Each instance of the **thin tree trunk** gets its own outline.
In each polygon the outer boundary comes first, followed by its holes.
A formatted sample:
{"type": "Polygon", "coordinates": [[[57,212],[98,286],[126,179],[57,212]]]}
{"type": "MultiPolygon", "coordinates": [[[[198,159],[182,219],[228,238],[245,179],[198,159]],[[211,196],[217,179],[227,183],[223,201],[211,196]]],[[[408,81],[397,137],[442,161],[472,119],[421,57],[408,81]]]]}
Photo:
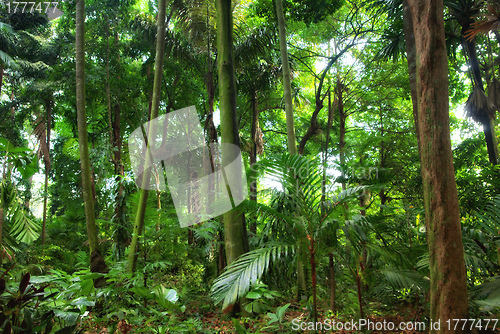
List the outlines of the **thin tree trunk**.
{"type": "Polygon", "coordinates": [[[3,78],[4,70],[4,66],[3,62],[0,61],[0,97],[1,95],[1,91],[3,84],[3,78]]]}
{"type": "MultiPolygon", "coordinates": [[[[252,148],[250,154],[250,164],[251,170],[257,162],[257,150],[258,146],[257,141],[257,130],[259,127],[259,113],[258,108],[257,93],[253,92],[250,102],[252,111],[252,121],[251,130],[252,148]]],[[[250,184],[250,200],[257,203],[257,183],[256,179],[253,179],[250,184]]],[[[250,231],[255,235],[257,231],[257,216],[258,215],[254,214],[250,226],[250,231]]]]}
{"type": "Polygon", "coordinates": [[[360,318],[364,318],[364,315],[362,301],[362,285],[361,278],[359,272],[356,272],[356,276],[357,292],[358,302],[359,304],[360,318]]]}
{"type": "Polygon", "coordinates": [[[121,108],[119,102],[114,106],[113,131],[113,143],[114,153],[113,157],[115,180],[118,184],[118,188],[115,197],[115,221],[118,231],[116,241],[118,244],[120,259],[123,254],[123,252],[129,241],[124,236],[126,235],[125,228],[126,221],[125,216],[125,203],[124,199],[125,195],[124,183],[124,166],[121,157],[122,144],[121,129],[121,108]]]}
{"type": "Polygon", "coordinates": [[[334,261],[334,257],[333,253],[329,253],[329,273],[330,293],[330,303],[329,308],[332,312],[336,312],[336,283],[335,272],[334,261]]]}
{"type": "MultiPolygon", "coordinates": [[[[382,140],[380,145],[379,154],[380,162],[379,160],[380,170],[384,170],[386,166],[385,140],[382,140]]],[[[381,188],[379,193],[380,201],[380,213],[382,213],[387,200],[387,194],[384,188],[381,188]]],[[[380,110],[380,137],[384,139],[384,130],[383,119],[382,110],[380,110]]]]}
{"type": "Polygon", "coordinates": [[[441,323],[440,330],[431,330],[431,333],[468,333],[468,329],[449,329],[445,324],[450,319],[467,319],[469,314],[466,281],[466,272],[462,240],[458,199],[451,148],[449,118],[448,69],[445,38],[442,0],[407,0],[412,16],[417,55],[416,59],[418,115],[418,123],[421,145],[420,155],[424,194],[424,204],[426,215],[427,238],[429,247],[431,284],[430,291],[430,318],[441,323]]]}
{"type": "MultiPolygon", "coordinates": [[[[44,194],[43,212],[42,223],[42,227],[41,242],[43,246],[46,240],[46,233],[47,213],[48,191],[48,183],[50,167],[50,159],[48,155],[44,160],[45,162],[45,171],[44,194]]],[[[46,140],[47,152],[50,152],[50,140],[51,132],[52,106],[52,102],[53,104],[52,98],[48,98],[46,102],[46,118],[47,116],[46,125],[46,140]]]]}
{"type": "Polygon", "coordinates": [[[293,103],[292,99],[291,80],[290,68],[289,64],[287,48],[286,36],[285,21],[282,0],[276,0],[276,9],[278,21],[278,25],[281,57],[283,77],[283,83],[285,107],[287,134],[287,140],[288,150],[291,155],[297,154],[297,149],[294,125],[293,103]]]}
{"type": "MultiPolygon", "coordinates": [[[[153,120],[158,117],[160,100],[161,100],[161,89],[163,66],[163,60],[165,52],[165,30],[166,8],[166,0],[159,0],[158,8],[157,31],[155,70],[153,92],[151,114],[150,119],[153,120]]],[[[137,261],[137,248],[140,236],[143,230],[148,195],[147,184],[150,180],[151,172],[151,154],[146,154],[146,159],[144,167],[144,172],[142,178],[142,184],[140,192],[139,204],[135,219],[133,235],[128,257],[128,273],[133,275],[134,273],[137,261]]],[[[154,126],[150,126],[148,138],[152,138],[155,131],[154,126]]]]}
{"type": "Polygon", "coordinates": [[[310,238],[309,254],[310,254],[311,276],[312,289],[313,305],[313,317],[314,323],[317,323],[318,318],[317,307],[317,291],[316,293],[317,285],[316,263],[315,260],[315,245],[314,238],[312,235],[310,238]]]}
{"type": "MultiPolygon", "coordinates": [[[[84,36],[85,4],[85,0],[77,0],[76,7],[76,88],[77,108],[78,128],[79,146],[82,176],[82,183],[84,203],[88,238],[91,257],[91,272],[106,272],[107,268],[99,249],[97,227],[95,222],[94,201],[92,193],[91,174],[88,144],[85,104],[85,75],[84,71],[85,63],[85,54],[84,47],[85,43],[84,36]]],[[[97,280],[93,283],[97,286],[104,282],[101,280],[97,280]]]]}

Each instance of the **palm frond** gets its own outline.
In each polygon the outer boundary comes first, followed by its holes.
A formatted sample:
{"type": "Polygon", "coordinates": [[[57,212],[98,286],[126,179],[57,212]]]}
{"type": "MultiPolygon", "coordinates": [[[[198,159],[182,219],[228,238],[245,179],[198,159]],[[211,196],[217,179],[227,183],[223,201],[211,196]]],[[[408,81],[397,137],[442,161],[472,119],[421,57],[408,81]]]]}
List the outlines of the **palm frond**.
{"type": "Polygon", "coordinates": [[[4,184],[3,194],[6,205],[6,216],[10,222],[9,231],[10,236],[21,242],[30,243],[36,240],[40,234],[41,226],[31,215],[26,209],[21,201],[13,184],[4,184]]]}
{"type": "Polygon", "coordinates": [[[18,69],[19,68],[16,62],[11,56],[4,52],[0,50],[0,59],[5,66],[9,68],[16,69],[18,69]]]}
{"type": "Polygon", "coordinates": [[[283,256],[286,256],[294,250],[292,246],[283,245],[253,250],[241,256],[228,266],[222,274],[215,280],[210,292],[211,297],[218,305],[223,299],[223,308],[235,303],[240,297],[245,296],[251,286],[255,285],[268,270],[271,262],[275,262],[283,256]]]}
{"type": "Polygon", "coordinates": [[[500,276],[496,276],[484,283],[474,287],[470,291],[470,298],[472,302],[476,304],[481,306],[492,307],[500,307],[500,276]]]}
{"type": "Polygon", "coordinates": [[[406,288],[409,289],[418,289],[424,291],[429,290],[429,280],[425,277],[420,274],[416,271],[408,270],[402,270],[390,267],[382,269],[381,268],[381,272],[391,286],[396,289],[406,288]]]}

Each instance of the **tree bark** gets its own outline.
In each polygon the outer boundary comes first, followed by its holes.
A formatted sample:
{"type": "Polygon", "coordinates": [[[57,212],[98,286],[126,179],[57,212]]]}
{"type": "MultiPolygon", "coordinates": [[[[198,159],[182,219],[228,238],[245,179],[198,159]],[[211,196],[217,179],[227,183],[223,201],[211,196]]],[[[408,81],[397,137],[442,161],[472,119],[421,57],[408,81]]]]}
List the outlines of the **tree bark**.
{"type": "MultiPolygon", "coordinates": [[[[84,70],[85,64],[85,48],[84,32],[85,10],[85,0],[77,0],[76,7],[76,90],[79,147],[82,177],[82,183],[86,222],[91,258],[91,272],[106,272],[106,265],[99,249],[97,227],[95,222],[94,201],[92,193],[91,174],[87,132],[87,123],[85,105],[85,74],[84,70]]],[[[102,281],[96,280],[93,284],[102,284],[102,281]]]]}
{"type": "Polygon", "coordinates": [[[283,77],[283,83],[285,106],[288,150],[291,155],[297,154],[297,149],[294,125],[293,103],[292,99],[290,65],[289,64],[287,47],[286,36],[285,21],[282,0],[276,0],[276,9],[278,21],[278,26],[281,56],[283,77]]]}
{"type": "MultiPolygon", "coordinates": [[[[153,120],[158,117],[160,100],[161,100],[161,88],[163,69],[163,60],[165,53],[166,0],[159,0],[158,7],[157,32],[155,67],[153,93],[150,120],[153,120]]],[[[135,220],[132,240],[128,257],[128,273],[133,275],[134,273],[137,261],[137,250],[139,239],[144,227],[144,221],[148,196],[147,183],[150,182],[151,170],[151,154],[146,154],[146,159],[144,167],[144,172],[142,178],[142,184],[140,192],[139,204],[135,220]]],[[[148,138],[152,138],[156,130],[154,126],[150,126],[148,138]]]]}
{"type": "Polygon", "coordinates": [[[424,203],[426,218],[427,235],[430,258],[430,275],[431,283],[430,292],[431,306],[430,317],[434,322],[440,320],[441,326],[440,330],[431,330],[431,333],[466,333],[466,330],[449,330],[446,321],[452,319],[467,319],[469,314],[466,281],[466,272],[462,240],[458,199],[451,148],[449,118],[448,73],[443,14],[443,0],[408,0],[409,8],[412,14],[416,51],[417,94],[418,108],[418,126],[421,150],[420,155],[424,194],[424,203]]]}

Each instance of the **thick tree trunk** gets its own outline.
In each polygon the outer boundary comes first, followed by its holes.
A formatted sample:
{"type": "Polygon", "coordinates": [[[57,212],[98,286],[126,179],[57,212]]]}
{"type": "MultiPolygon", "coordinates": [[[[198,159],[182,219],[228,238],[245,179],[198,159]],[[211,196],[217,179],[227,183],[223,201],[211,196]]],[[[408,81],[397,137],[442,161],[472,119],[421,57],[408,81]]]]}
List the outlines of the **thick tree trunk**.
{"type": "MultiPolygon", "coordinates": [[[[99,248],[97,228],[95,221],[94,200],[92,193],[91,174],[88,144],[85,104],[85,76],[84,69],[85,65],[84,36],[85,4],[85,0],[77,0],[76,7],[76,88],[77,108],[78,130],[80,158],[82,174],[82,183],[85,211],[87,231],[91,256],[91,272],[105,272],[107,269],[103,257],[100,252],[99,248]]],[[[96,280],[94,284],[99,285],[103,281],[96,280]]]]}
{"type": "Polygon", "coordinates": [[[276,0],[276,10],[278,21],[278,26],[281,56],[283,77],[283,83],[285,106],[287,133],[287,140],[288,150],[291,155],[297,154],[297,149],[294,125],[293,103],[292,99],[290,67],[288,57],[286,37],[285,21],[282,0],[276,0]]]}
{"type": "MultiPolygon", "coordinates": [[[[160,100],[161,100],[161,88],[163,69],[163,61],[165,50],[166,0],[159,0],[158,7],[157,32],[155,66],[153,93],[150,120],[153,120],[158,117],[160,100]]],[[[148,194],[148,184],[151,174],[151,154],[146,154],[146,159],[144,167],[144,172],[142,176],[142,184],[141,188],[138,208],[135,220],[131,244],[128,257],[128,273],[133,275],[134,273],[137,261],[137,249],[140,236],[144,228],[144,223],[148,194]]],[[[153,138],[156,130],[154,126],[150,126],[147,138],[153,138]]]]}
{"type": "Polygon", "coordinates": [[[431,310],[430,318],[434,321],[441,321],[440,330],[431,330],[431,333],[466,333],[460,329],[456,330],[449,330],[446,321],[452,319],[467,319],[469,314],[466,281],[466,272],[462,240],[458,199],[452,156],[449,123],[448,73],[443,14],[443,0],[407,0],[412,15],[416,49],[417,96],[418,106],[418,126],[421,144],[421,166],[424,194],[424,204],[426,215],[427,238],[429,247],[431,288],[430,286],[431,310]]]}
{"type": "MultiPolygon", "coordinates": [[[[217,29],[218,63],[219,87],[219,99],[221,115],[221,133],[222,153],[222,168],[226,167],[237,158],[239,151],[233,146],[223,144],[231,144],[239,147],[240,145],[237,121],[236,90],[234,66],[233,41],[233,24],[231,0],[217,0],[217,29]]],[[[227,263],[229,265],[238,257],[249,250],[245,220],[244,214],[240,208],[236,208],[223,214],[224,231],[225,239],[225,248],[227,263]]]]}

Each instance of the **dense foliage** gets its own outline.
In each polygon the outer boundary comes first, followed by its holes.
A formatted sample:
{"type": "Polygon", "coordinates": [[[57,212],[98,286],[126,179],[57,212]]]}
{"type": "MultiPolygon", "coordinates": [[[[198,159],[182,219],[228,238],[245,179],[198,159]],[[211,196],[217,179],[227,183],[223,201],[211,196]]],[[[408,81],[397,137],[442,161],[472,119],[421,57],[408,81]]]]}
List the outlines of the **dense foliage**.
{"type": "MultiPolygon", "coordinates": [[[[128,137],[150,119],[156,102],[160,115],[195,105],[207,147],[228,141],[223,137],[228,113],[218,93],[227,93],[227,81],[220,81],[220,60],[227,50],[218,50],[216,2],[197,0],[167,1],[163,64],[156,75],[158,2],[142,0],[85,0],[84,71],[87,143],[79,137],[76,58],[76,0],[57,3],[64,15],[50,22],[45,13],[8,13],[4,3],[0,13],[0,316],[0,333],[142,332],[155,333],[250,333],[293,332],[293,320],[308,321],[368,319],[375,321],[421,321],[429,325],[430,264],[419,151],[408,71],[402,1],[283,0],[291,74],[295,133],[299,154],[288,155],[285,105],[275,0],[232,1],[234,68],[236,91],[231,133],[242,153],[249,196],[228,216],[212,218],[194,226],[180,227],[174,193],[162,184],[165,177],[165,161],[151,168],[153,188],[143,191],[129,154],[128,137]],[[93,203],[99,261],[90,236],[80,161],[82,145],[89,150],[91,191],[87,194],[93,203]],[[234,261],[227,259],[229,217],[239,216],[246,227],[237,243],[248,250],[234,261]]],[[[445,2],[445,22],[448,56],[451,140],[459,204],[471,318],[496,319],[500,317],[500,166],[498,158],[499,130],[495,118],[500,106],[498,4],[472,0],[445,2]]],[[[211,151],[203,161],[210,160],[212,170],[221,167],[217,156],[211,151]]]]}

